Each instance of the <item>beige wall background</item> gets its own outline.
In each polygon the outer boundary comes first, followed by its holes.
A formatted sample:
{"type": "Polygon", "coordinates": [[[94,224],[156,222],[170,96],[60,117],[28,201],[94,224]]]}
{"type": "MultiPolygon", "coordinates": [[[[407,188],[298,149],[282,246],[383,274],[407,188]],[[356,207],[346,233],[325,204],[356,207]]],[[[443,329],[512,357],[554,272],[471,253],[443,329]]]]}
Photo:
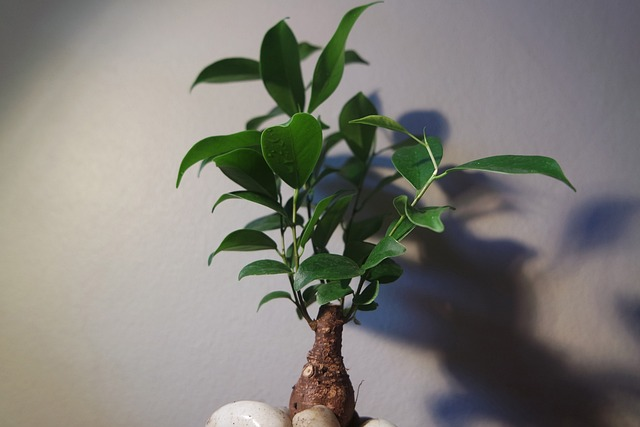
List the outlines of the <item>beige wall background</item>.
{"type": "MultiPolygon", "coordinates": [[[[187,149],[201,137],[241,130],[247,117],[266,113],[272,104],[256,83],[188,88],[199,71],[214,60],[230,56],[257,57],[262,33],[286,16],[299,39],[324,44],[345,12],[359,1],[76,1],[0,1],[0,418],[2,426],[201,426],[215,408],[234,400],[252,399],[285,406],[313,337],[288,304],[275,302],[254,313],[259,298],[280,285],[274,280],[236,282],[236,274],[250,257],[222,254],[210,268],[205,259],[229,230],[242,226],[253,215],[245,205],[223,206],[213,216],[208,211],[219,194],[234,188],[212,168],[198,178],[191,171],[176,191],[177,167],[187,149]]],[[[348,43],[372,64],[348,67],[334,103],[322,106],[323,120],[336,121],[339,106],[357,91],[375,95],[382,112],[418,129],[425,125],[445,140],[445,161],[452,164],[499,153],[545,154],[556,157],[578,189],[576,194],[547,178],[480,176],[474,187],[465,178],[448,182],[434,196],[457,206],[442,237],[422,233],[410,242],[411,255],[404,260],[406,279],[383,289],[379,310],[346,329],[344,354],[354,384],[360,384],[358,412],[386,418],[402,426],[636,426],[640,421],[640,221],[640,141],[640,4],[636,1],[499,1],[389,0],[365,12],[348,43]]],[[[393,137],[380,133],[381,144],[393,137]]]]}

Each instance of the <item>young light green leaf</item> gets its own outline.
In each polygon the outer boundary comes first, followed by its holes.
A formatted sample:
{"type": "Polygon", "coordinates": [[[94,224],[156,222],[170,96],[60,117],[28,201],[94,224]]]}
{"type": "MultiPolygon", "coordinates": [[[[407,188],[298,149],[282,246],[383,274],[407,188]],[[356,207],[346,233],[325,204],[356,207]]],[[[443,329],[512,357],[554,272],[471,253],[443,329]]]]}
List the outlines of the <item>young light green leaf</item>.
{"type": "Polygon", "coordinates": [[[266,259],[254,261],[244,267],[243,267],[239,274],[238,279],[239,281],[245,277],[255,275],[266,275],[287,274],[291,273],[290,268],[285,264],[279,261],[273,260],[266,259]]]}
{"type": "Polygon", "coordinates": [[[393,202],[396,209],[401,215],[405,215],[408,220],[413,224],[420,227],[426,228],[439,233],[444,231],[444,224],[442,223],[441,216],[445,211],[454,209],[450,206],[428,207],[424,208],[418,208],[410,206],[406,195],[402,195],[395,198],[393,202]]]}
{"type": "Polygon", "coordinates": [[[394,131],[403,133],[407,135],[412,136],[413,135],[400,124],[394,120],[388,117],[381,115],[373,114],[375,115],[370,115],[356,119],[351,120],[351,123],[356,124],[362,124],[379,127],[394,131]]]}
{"type": "Polygon", "coordinates": [[[349,279],[360,275],[364,272],[354,261],[347,257],[333,254],[324,253],[314,255],[304,260],[300,265],[298,270],[294,275],[294,290],[299,291],[307,285],[316,280],[336,280],[349,279]]]}
{"type": "Polygon", "coordinates": [[[242,148],[217,156],[214,160],[219,169],[230,179],[245,189],[249,191],[265,195],[275,200],[277,199],[277,190],[275,178],[271,170],[260,153],[253,149],[246,148],[242,148]]]}
{"type": "Polygon", "coordinates": [[[372,153],[374,143],[375,131],[374,127],[358,124],[350,123],[353,119],[367,115],[377,114],[377,110],[371,101],[361,92],[349,100],[343,107],[339,117],[339,125],[340,131],[345,138],[349,147],[355,155],[358,158],[364,162],[368,160],[372,153]]]}
{"type": "Polygon", "coordinates": [[[242,81],[256,80],[260,79],[260,70],[258,61],[245,58],[226,58],[218,61],[206,67],[197,77],[191,88],[192,90],[197,84],[204,83],[222,83],[242,81]]]}
{"type": "Polygon", "coordinates": [[[285,114],[280,107],[276,106],[266,114],[261,116],[256,117],[248,121],[245,126],[247,130],[256,130],[265,122],[271,119],[280,115],[285,114]]]}
{"type": "Polygon", "coordinates": [[[214,256],[223,251],[257,251],[262,250],[277,249],[277,244],[268,236],[262,232],[248,229],[241,229],[233,232],[226,236],[216,250],[209,256],[208,264],[210,265],[214,256]]]}
{"type": "Polygon", "coordinates": [[[493,172],[507,174],[541,174],[559,180],[576,192],[575,188],[566,177],[558,163],[552,158],[541,156],[513,155],[499,155],[480,159],[469,162],[447,170],[445,174],[454,171],[467,170],[471,170],[493,172]]]}
{"type": "Polygon", "coordinates": [[[337,282],[333,282],[317,285],[316,302],[320,305],[324,305],[329,303],[340,299],[354,292],[348,285],[344,285],[338,281],[337,282]]]}
{"type": "Polygon", "coordinates": [[[235,199],[241,199],[262,205],[276,212],[286,219],[288,219],[288,214],[280,204],[275,200],[262,194],[249,191],[236,191],[224,194],[217,200],[212,209],[212,213],[218,205],[226,200],[235,199]]]}
{"type": "Polygon", "coordinates": [[[296,113],[287,124],[267,128],[262,134],[261,142],[263,155],[267,163],[274,173],[290,186],[297,189],[303,186],[313,171],[320,156],[322,148],[322,130],[317,120],[309,114],[303,113],[296,113]]]}
{"type": "Polygon", "coordinates": [[[294,34],[283,19],[266,33],[263,40],[260,53],[260,71],[263,82],[267,91],[280,108],[290,116],[304,109],[305,101],[305,90],[301,72],[298,45],[294,34]]]}
{"type": "Polygon", "coordinates": [[[259,303],[257,310],[257,311],[266,303],[271,301],[275,299],[287,299],[291,301],[293,301],[290,294],[288,292],[284,291],[275,291],[268,294],[263,297],[259,303]]]}
{"type": "Polygon", "coordinates": [[[362,267],[363,270],[367,270],[381,263],[385,259],[402,255],[407,249],[394,238],[390,236],[386,236],[377,244],[365,262],[362,267]]]}
{"type": "Polygon", "coordinates": [[[250,130],[228,135],[214,136],[206,138],[198,142],[187,152],[180,165],[177,180],[176,187],[178,187],[185,171],[198,162],[209,159],[239,148],[246,148],[260,145],[260,132],[250,130]]]}
{"type": "Polygon", "coordinates": [[[367,305],[373,303],[377,297],[379,293],[380,285],[376,280],[367,286],[360,294],[354,296],[353,300],[353,304],[358,306],[363,305],[367,305]]]}
{"type": "Polygon", "coordinates": [[[369,7],[376,3],[371,3],[353,9],[346,13],[333,36],[322,52],[319,58],[314,71],[313,78],[310,103],[308,112],[312,112],[330,96],[336,89],[343,75],[345,60],[345,47],[348,36],[359,16],[369,7]]]}
{"type": "MultiPolygon", "coordinates": [[[[432,161],[426,148],[422,145],[415,145],[401,148],[395,151],[392,157],[392,162],[399,173],[406,179],[407,179],[416,190],[422,189],[433,174],[435,169],[432,161]]],[[[437,164],[442,159],[442,146],[438,144],[431,147],[437,164]]]]}

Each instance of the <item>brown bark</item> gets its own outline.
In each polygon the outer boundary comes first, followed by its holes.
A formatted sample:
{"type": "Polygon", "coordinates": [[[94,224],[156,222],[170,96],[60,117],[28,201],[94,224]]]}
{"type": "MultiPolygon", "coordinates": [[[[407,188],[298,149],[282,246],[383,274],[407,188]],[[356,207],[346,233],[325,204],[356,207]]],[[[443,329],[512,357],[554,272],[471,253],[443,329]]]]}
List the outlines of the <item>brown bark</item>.
{"type": "Polygon", "coordinates": [[[337,417],[342,427],[348,426],[355,414],[355,402],[354,391],[341,355],[342,335],[344,320],[341,307],[327,305],[321,306],[315,325],[315,341],[307,357],[308,362],[304,367],[301,375],[292,392],[289,406],[292,417],[299,412],[317,405],[323,405],[332,410],[337,417]]]}

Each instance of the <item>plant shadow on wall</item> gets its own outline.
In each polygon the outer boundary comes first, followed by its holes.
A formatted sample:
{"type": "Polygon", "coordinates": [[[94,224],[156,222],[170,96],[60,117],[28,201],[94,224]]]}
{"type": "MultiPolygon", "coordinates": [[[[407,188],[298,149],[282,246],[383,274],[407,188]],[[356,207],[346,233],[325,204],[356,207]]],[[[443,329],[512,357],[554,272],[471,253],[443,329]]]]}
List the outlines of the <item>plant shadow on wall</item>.
{"type": "MultiPolygon", "coordinates": [[[[587,374],[582,374],[573,369],[558,352],[534,336],[531,323],[535,316],[535,309],[531,294],[532,286],[538,285],[528,281],[523,272],[524,263],[536,255],[533,250],[516,241],[479,237],[469,230],[468,222],[485,216],[516,210],[509,200],[509,189],[502,180],[485,175],[460,175],[441,181],[440,187],[450,205],[466,208],[448,215],[445,220],[446,232],[441,234],[419,229],[407,240],[418,245],[419,259],[414,263],[404,260],[405,275],[400,283],[383,288],[379,295],[380,311],[394,314],[363,317],[363,326],[436,352],[447,372],[461,388],[437,399],[428,410],[441,425],[454,426],[473,425],[476,421],[493,420],[516,426],[605,426],[606,395],[594,387],[587,374]]],[[[405,114],[398,122],[415,132],[414,124],[431,123],[430,131],[444,142],[448,133],[447,120],[436,112],[417,111],[405,114]]],[[[379,197],[392,199],[395,190],[379,197]]],[[[389,206],[389,200],[372,205],[389,206]]]]}

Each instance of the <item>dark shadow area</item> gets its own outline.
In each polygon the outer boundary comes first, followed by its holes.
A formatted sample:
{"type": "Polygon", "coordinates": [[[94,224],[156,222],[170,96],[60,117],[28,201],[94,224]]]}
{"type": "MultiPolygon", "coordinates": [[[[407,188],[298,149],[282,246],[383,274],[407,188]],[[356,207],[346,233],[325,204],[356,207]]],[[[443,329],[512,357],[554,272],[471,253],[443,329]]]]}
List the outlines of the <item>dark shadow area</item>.
{"type": "MultiPolygon", "coordinates": [[[[534,250],[516,241],[481,237],[471,233],[468,222],[484,216],[517,211],[511,187],[495,175],[462,173],[451,175],[437,184],[449,204],[464,207],[463,212],[457,211],[445,217],[446,233],[438,234],[425,230],[415,230],[408,239],[419,246],[419,258],[415,263],[401,262],[406,272],[399,284],[384,286],[377,300],[381,306],[378,312],[371,315],[363,312],[360,317],[364,327],[389,337],[419,345],[438,354],[447,373],[457,384],[456,391],[442,395],[429,403],[427,409],[442,426],[468,426],[480,422],[498,422],[502,425],[546,427],[583,426],[608,427],[612,391],[618,389],[628,397],[638,395],[638,381],[619,381],[627,376],[622,372],[608,373],[606,381],[596,372],[585,372],[570,364],[566,356],[536,337],[533,329],[536,311],[532,290],[536,283],[530,283],[524,273],[524,265],[536,255],[534,250]]],[[[614,201],[616,214],[610,216],[611,200],[603,200],[581,210],[567,231],[567,239],[577,249],[609,244],[624,232],[639,204],[614,201]]],[[[405,114],[399,121],[412,132],[421,133],[425,124],[430,135],[440,136],[445,144],[449,132],[446,119],[436,111],[418,111],[405,114]]],[[[392,198],[404,191],[400,186],[389,186],[371,205],[381,207],[392,206],[392,198]]],[[[640,308],[625,309],[627,323],[638,323],[640,308]]]]}

